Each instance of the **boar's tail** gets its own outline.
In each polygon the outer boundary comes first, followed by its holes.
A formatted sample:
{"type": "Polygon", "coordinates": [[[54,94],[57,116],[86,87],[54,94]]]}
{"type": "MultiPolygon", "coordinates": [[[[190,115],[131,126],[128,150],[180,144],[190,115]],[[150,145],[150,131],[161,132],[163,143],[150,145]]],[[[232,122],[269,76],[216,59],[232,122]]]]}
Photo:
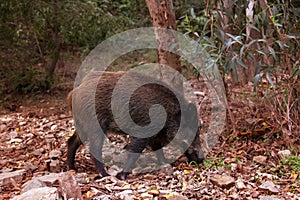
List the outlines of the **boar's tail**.
{"type": "Polygon", "coordinates": [[[73,95],[73,91],[74,90],[70,91],[67,97],[67,102],[72,113],[72,99],[73,95]]]}

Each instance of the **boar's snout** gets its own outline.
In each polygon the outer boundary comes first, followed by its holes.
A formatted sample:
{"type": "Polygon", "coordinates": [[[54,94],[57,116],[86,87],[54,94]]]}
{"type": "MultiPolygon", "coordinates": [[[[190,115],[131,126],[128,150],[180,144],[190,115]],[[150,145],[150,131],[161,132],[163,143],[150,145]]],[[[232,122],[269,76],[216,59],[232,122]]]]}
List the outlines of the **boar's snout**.
{"type": "Polygon", "coordinates": [[[190,147],[185,154],[185,155],[188,159],[189,162],[194,161],[198,163],[202,163],[202,162],[204,159],[204,154],[202,150],[197,148],[190,147]]]}

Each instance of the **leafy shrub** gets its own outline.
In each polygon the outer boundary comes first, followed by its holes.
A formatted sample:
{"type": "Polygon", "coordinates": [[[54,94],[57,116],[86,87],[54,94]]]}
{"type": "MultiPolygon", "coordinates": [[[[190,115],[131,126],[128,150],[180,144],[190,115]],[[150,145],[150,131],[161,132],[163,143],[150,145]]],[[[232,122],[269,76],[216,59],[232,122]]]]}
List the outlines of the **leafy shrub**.
{"type": "Polygon", "coordinates": [[[271,85],[275,84],[272,80],[271,75],[276,75],[277,70],[285,66],[286,55],[292,54],[290,58],[295,61],[298,53],[299,45],[299,38],[294,35],[298,32],[295,28],[299,26],[299,20],[297,16],[297,10],[292,3],[284,4],[276,2],[267,5],[272,12],[271,18],[271,22],[268,21],[266,13],[258,4],[253,9],[253,21],[249,21],[246,15],[247,2],[243,1],[237,1],[233,3],[233,7],[238,8],[233,11],[229,10],[222,5],[216,6],[219,3],[214,1],[205,5],[201,2],[189,9],[191,10],[179,19],[178,26],[179,30],[187,34],[198,41],[211,57],[206,67],[213,67],[218,66],[223,74],[233,74],[236,79],[240,78],[238,72],[240,67],[248,70],[254,65],[253,74],[248,81],[254,81],[256,87],[258,82],[263,78],[267,79],[271,85]],[[247,27],[252,29],[254,34],[249,36],[246,32],[247,27]],[[228,23],[224,25],[225,15],[228,19],[228,23]],[[266,64],[265,60],[269,61],[269,64],[266,64]],[[276,28],[277,33],[272,29],[276,28]],[[265,33],[270,30],[270,33],[265,33]]]}
{"type": "Polygon", "coordinates": [[[145,18],[141,11],[147,9],[144,1],[140,0],[131,1],[127,0],[117,1],[107,1],[101,2],[94,0],[80,0],[54,1],[38,0],[33,3],[30,1],[23,1],[9,0],[0,2],[0,49],[5,53],[0,56],[4,64],[0,69],[0,73],[4,75],[5,80],[12,81],[12,89],[24,92],[28,92],[42,88],[49,89],[53,82],[46,76],[47,68],[57,54],[57,48],[61,51],[79,51],[86,54],[103,40],[116,33],[131,28],[136,27],[138,23],[142,22],[144,24],[150,21],[149,18],[145,18]],[[15,72],[17,73],[7,73],[4,71],[15,72]],[[58,39],[54,36],[58,32],[58,39]]]}

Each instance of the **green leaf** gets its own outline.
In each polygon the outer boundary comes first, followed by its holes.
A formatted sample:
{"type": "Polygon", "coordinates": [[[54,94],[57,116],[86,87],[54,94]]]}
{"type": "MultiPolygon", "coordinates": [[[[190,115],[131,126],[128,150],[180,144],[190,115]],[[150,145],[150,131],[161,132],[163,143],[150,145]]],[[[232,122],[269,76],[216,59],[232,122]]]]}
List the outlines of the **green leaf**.
{"type": "Polygon", "coordinates": [[[254,93],[256,90],[256,88],[259,82],[259,80],[260,82],[263,76],[263,74],[261,73],[258,74],[256,74],[254,78],[254,93]]]}
{"type": "Polygon", "coordinates": [[[252,29],[256,30],[257,32],[261,32],[257,27],[252,24],[248,24],[248,26],[252,29]]]}
{"type": "Polygon", "coordinates": [[[240,57],[242,57],[244,53],[244,49],[249,47],[256,42],[258,42],[256,40],[252,40],[252,41],[242,46],[240,50],[240,57]]]}
{"type": "Polygon", "coordinates": [[[270,74],[268,71],[266,74],[266,77],[268,81],[272,86],[273,88],[275,85],[270,76],[270,74]]]}
{"type": "Polygon", "coordinates": [[[298,68],[299,64],[299,60],[298,62],[297,60],[293,66],[292,73],[292,77],[300,76],[300,69],[298,68]]]}
{"type": "Polygon", "coordinates": [[[246,69],[248,69],[248,68],[241,59],[237,58],[236,60],[239,65],[246,69]]]}
{"type": "Polygon", "coordinates": [[[192,18],[196,18],[195,11],[194,13],[194,8],[191,8],[191,14],[192,18]]]}
{"type": "Polygon", "coordinates": [[[207,62],[206,64],[205,62],[206,67],[205,68],[206,71],[213,69],[214,65],[215,65],[215,61],[213,59],[209,59],[207,62]]]}
{"type": "Polygon", "coordinates": [[[215,48],[216,50],[217,47],[213,45],[209,44],[203,44],[203,46],[204,48],[209,47],[215,48]]]}
{"type": "Polygon", "coordinates": [[[251,46],[253,44],[259,41],[255,40],[253,40],[244,46],[248,47],[247,48],[251,46]]]}
{"type": "Polygon", "coordinates": [[[258,39],[257,42],[261,42],[265,43],[268,42],[264,39],[258,39]]]}
{"type": "Polygon", "coordinates": [[[238,43],[242,45],[243,45],[242,40],[241,42],[242,37],[240,36],[235,36],[228,33],[225,34],[228,36],[238,43]]]}
{"type": "Polygon", "coordinates": [[[282,41],[276,40],[275,42],[277,43],[281,50],[284,50],[285,45],[284,44],[282,41]]]}
{"type": "Polygon", "coordinates": [[[268,49],[271,54],[272,55],[275,60],[276,58],[276,54],[274,49],[270,46],[268,46],[268,49]]]}
{"type": "Polygon", "coordinates": [[[258,51],[258,53],[263,55],[267,57],[266,53],[264,51],[260,50],[256,50],[257,53],[258,51]]]}

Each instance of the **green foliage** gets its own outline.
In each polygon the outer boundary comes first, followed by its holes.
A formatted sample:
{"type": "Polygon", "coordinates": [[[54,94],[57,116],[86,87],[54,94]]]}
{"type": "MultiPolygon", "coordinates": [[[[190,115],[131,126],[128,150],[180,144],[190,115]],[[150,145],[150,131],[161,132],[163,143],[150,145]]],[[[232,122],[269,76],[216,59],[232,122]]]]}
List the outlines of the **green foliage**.
{"type": "Polygon", "coordinates": [[[196,161],[192,161],[188,164],[191,165],[195,166],[196,169],[199,169],[199,165],[196,161]]]}
{"type": "Polygon", "coordinates": [[[52,83],[45,74],[53,57],[55,51],[57,51],[57,40],[54,35],[58,32],[58,42],[61,50],[66,51],[79,51],[86,54],[97,45],[108,37],[118,32],[146,24],[150,22],[150,18],[145,17],[145,11],[147,8],[144,0],[136,0],[132,1],[126,0],[118,1],[114,0],[110,1],[84,0],[78,0],[56,1],[40,0],[32,1],[8,0],[0,2],[0,48],[3,53],[0,54],[0,59],[3,60],[0,72],[5,80],[12,81],[12,86],[11,90],[17,90],[23,92],[28,92],[38,89],[46,89],[50,88],[52,83]],[[55,7],[57,4],[57,16],[55,13],[55,7]],[[13,73],[5,73],[8,71],[13,73]]]}
{"type": "Polygon", "coordinates": [[[208,169],[209,168],[218,168],[216,167],[226,168],[227,165],[226,164],[223,160],[222,158],[218,157],[213,157],[209,158],[206,158],[203,162],[204,167],[208,169]]]}
{"type": "MultiPolygon", "coordinates": [[[[190,15],[194,17],[199,16],[205,9],[205,3],[204,1],[192,0],[183,0],[185,1],[179,0],[173,0],[174,9],[175,15],[177,18],[182,19],[187,15],[190,15]]],[[[180,19],[178,26],[179,24],[180,26],[181,21],[180,19]]]]}
{"type": "Polygon", "coordinates": [[[103,40],[112,35],[116,33],[133,27],[136,25],[132,19],[128,18],[127,13],[132,13],[130,8],[135,8],[127,1],[112,1],[101,3],[101,4],[96,1],[88,1],[84,2],[78,1],[69,1],[69,2],[61,4],[61,8],[60,10],[62,18],[60,20],[60,26],[61,34],[66,45],[70,45],[81,46],[85,48],[92,49],[103,40]]]}
{"type": "Polygon", "coordinates": [[[19,71],[11,72],[11,74],[8,74],[8,80],[11,82],[14,89],[15,90],[19,92],[28,93],[34,91],[34,87],[38,87],[36,86],[35,85],[33,79],[35,75],[35,71],[31,68],[28,68],[30,69],[26,72],[23,72],[25,73],[19,71]]]}
{"type": "Polygon", "coordinates": [[[286,157],[282,159],[279,164],[282,168],[282,172],[283,171],[294,173],[298,173],[300,170],[300,156],[296,156],[288,155],[289,156],[284,156],[286,157]]]}
{"type": "MultiPolygon", "coordinates": [[[[141,18],[141,14],[137,16],[138,7],[132,4],[139,2],[140,5],[142,1],[107,1],[103,2],[86,0],[82,1],[77,0],[58,2],[58,28],[60,32],[61,42],[66,46],[72,45],[91,49],[95,47],[99,42],[116,33],[132,27],[136,26],[141,18]]],[[[10,44],[18,42],[30,42],[35,45],[41,45],[42,50],[47,52],[47,48],[52,46],[50,38],[54,28],[52,23],[53,11],[52,1],[47,1],[39,0],[34,3],[27,1],[8,0],[0,3],[1,21],[1,31],[5,34],[1,34],[0,45],[10,44]]]]}
{"type": "Polygon", "coordinates": [[[253,62],[255,74],[252,78],[255,88],[264,77],[273,87],[275,84],[271,77],[276,76],[279,69],[286,55],[284,54],[291,54],[292,58],[296,56],[299,48],[299,37],[294,36],[298,32],[296,28],[300,26],[297,10],[293,4],[283,4],[278,1],[268,5],[272,11],[271,20],[271,24],[269,24],[266,13],[259,5],[255,5],[253,11],[253,21],[250,21],[246,15],[247,1],[233,1],[235,9],[234,13],[220,4],[219,8],[214,7],[216,2],[212,1],[205,10],[203,3],[199,3],[198,6],[192,7],[184,16],[180,18],[178,25],[179,30],[184,32],[198,41],[211,57],[205,65],[209,68],[215,68],[217,65],[223,74],[227,74],[232,73],[238,80],[238,68],[249,69],[249,61],[253,62]],[[247,35],[246,28],[251,28],[255,35],[247,35]],[[281,34],[285,34],[284,38],[275,31],[274,28],[275,26],[281,34]],[[226,26],[222,26],[225,22],[224,13],[228,19],[226,26]],[[269,65],[264,64],[263,60],[270,60],[269,65]],[[204,8],[196,12],[195,10],[199,7],[204,8]]]}

